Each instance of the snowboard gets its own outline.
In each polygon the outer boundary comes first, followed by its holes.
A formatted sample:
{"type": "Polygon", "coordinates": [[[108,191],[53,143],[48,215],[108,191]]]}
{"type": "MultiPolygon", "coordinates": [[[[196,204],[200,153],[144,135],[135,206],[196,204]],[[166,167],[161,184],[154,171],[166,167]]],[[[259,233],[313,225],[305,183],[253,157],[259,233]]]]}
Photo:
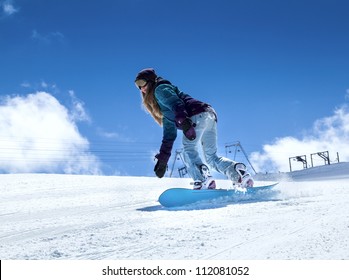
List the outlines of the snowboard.
{"type": "Polygon", "coordinates": [[[240,188],[236,189],[216,189],[196,190],[185,188],[171,188],[166,190],[160,195],[158,200],[161,205],[165,207],[178,207],[194,203],[208,200],[212,200],[220,198],[230,197],[238,200],[239,199],[249,198],[252,199],[265,191],[270,190],[279,183],[274,183],[269,185],[257,186],[250,188],[244,189],[240,188]]]}

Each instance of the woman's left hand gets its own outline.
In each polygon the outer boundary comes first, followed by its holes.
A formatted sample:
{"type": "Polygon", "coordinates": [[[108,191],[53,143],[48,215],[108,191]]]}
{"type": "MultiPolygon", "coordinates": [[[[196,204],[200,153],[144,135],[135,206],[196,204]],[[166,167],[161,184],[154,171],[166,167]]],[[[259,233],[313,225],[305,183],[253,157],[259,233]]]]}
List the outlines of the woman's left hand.
{"type": "Polygon", "coordinates": [[[187,138],[192,141],[196,139],[196,134],[193,122],[192,121],[190,118],[186,118],[181,124],[181,127],[186,138],[187,138]]]}

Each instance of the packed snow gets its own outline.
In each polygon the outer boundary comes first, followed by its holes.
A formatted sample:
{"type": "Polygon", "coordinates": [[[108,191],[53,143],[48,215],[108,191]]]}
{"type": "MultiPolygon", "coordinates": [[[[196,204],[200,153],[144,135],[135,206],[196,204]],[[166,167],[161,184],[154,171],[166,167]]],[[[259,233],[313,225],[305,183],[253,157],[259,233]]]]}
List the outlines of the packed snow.
{"type": "MultiPolygon", "coordinates": [[[[216,201],[207,201],[177,208],[164,208],[157,201],[160,194],[169,187],[191,187],[189,178],[168,178],[70,175],[38,174],[0,174],[0,259],[16,260],[79,259],[129,259],[133,260],[148,259],[216,259],[267,260],[302,259],[349,260],[349,163],[341,163],[285,174],[277,174],[269,177],[280,182],[274,191],[252,200],[244,199],[238,201],[227,198],[216,201]]],[[[230,181],[218,179],[217,184],[220,188],[230,187],[230,181]]],[[[268,176],[262,174],[257,177],[256,186],[265,183],[259,180],[267,180],[268,176]]]]}

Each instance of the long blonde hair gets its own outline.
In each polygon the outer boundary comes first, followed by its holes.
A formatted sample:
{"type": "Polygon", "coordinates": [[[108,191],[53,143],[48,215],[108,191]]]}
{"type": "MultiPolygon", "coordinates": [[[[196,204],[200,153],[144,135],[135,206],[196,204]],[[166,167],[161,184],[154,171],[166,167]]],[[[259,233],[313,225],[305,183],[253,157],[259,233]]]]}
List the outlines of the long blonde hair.
{"type": "Polygon", "coordinates": [[[157,102],[155,98],[154,91],[154,87],[152,86],[153,87],[149,87],[148,91],[144,94],[141,92],[142,99],[142,103],[145,110],[149,112],[150,114],[159,125],[162,126],[162,121],[163,115],[157,102]]]}

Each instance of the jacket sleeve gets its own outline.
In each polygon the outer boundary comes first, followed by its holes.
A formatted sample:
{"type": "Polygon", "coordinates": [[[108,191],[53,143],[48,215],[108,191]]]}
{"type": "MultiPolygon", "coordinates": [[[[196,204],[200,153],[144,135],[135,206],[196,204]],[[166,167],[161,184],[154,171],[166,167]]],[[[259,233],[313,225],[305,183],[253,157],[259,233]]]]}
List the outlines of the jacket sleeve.
{"type": "Polygon", "coordinates": [[[157,156],[158,159],[167,162],[170,157],[174,142],[177,136],[177,119],[182,117],[182,116],[186,117],[186,114],[183,101],[177,95],[172,86],[162,85],[157,87],[155,91],[155,96],[163,114],[162,124],[163,126],[163,136],[162,143],[160,148],[160,152],[157,156]]]}
{"type": "Polygon", "coordinates": [[[160,148],[160,152],[157,156],[158,159],[167,163],[170,157],[174,142],[177,136],[177,129],[174,123],[165,118],[163,118],[163,136],[162,143],[160,148]]]}

